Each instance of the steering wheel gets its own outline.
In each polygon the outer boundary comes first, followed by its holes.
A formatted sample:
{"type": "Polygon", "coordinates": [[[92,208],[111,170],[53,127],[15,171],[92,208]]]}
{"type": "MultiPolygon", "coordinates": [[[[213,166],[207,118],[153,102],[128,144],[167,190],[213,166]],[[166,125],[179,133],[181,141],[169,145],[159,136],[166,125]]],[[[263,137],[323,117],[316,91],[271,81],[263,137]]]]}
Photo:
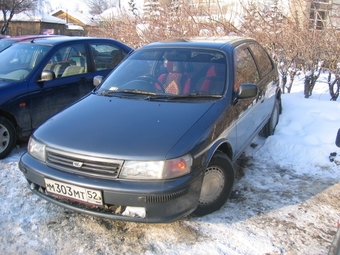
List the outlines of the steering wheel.
{"type": "Polygon", "coordinates": [[[155,84],[157,83],[159,85],[160,89],[159,88],[155,86],[156,90],[160,91],[164,93],[165,93],[165,91],[160,81],[159,81],[154,77],[150,75],[142,75],[137,78],[137,80],[144,80],[148,82],[150,82],[150,84],[155,84]]]}

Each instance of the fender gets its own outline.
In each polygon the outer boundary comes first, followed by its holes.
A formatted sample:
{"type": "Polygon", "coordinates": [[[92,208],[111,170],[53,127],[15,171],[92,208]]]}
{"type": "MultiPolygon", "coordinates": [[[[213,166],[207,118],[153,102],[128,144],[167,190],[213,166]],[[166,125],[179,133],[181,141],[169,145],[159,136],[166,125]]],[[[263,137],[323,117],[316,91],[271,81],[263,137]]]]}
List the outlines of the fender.
{"type": "Polygon", "coordinates": [[[219,149],[224,153],[232,160],[233,160],[233,151],[232,147],[227,138],[220,138],[216,140],[205,149],[199,153],[195,155],[194,154],[194,159],[196,159],[200,157],[205,155],[204,161],[203,164],[203,169],[205,169],[209,163],[211,159],[217,150],[219,149]]]}

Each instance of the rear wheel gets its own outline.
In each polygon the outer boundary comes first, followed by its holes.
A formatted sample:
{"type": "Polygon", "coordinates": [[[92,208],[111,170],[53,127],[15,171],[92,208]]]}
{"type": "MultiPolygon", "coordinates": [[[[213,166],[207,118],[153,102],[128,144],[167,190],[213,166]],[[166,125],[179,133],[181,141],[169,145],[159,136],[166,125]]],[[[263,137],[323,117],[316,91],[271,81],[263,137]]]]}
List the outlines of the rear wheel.
{"type": "Polygon", "coordinates": [[[16,143],[16,134],[15,129],[13,125],[8,119],[1,117],[0,118],[0,159],[4,158],[11,152],[14,147],[16,143]]]}
{"type": "Polygon", "coordinates": [[[277,124],[279,120],[280,110],[280,104],[278,99],[276,99],[275,102],[274,108],[273,110],[270,118],[259,134],[264,137],[268,137],[274,134],[275,129],[277,124]]]}
{"type": "Polygon", "coordinates": [[[221,208],[224,204],[228,198],[232,190],[233,185],[234,181],[234,170],[233,165],[230,159],[225,154],[220,151],[217,151],[211,160],[204,174],[201,192],[197,209],[191,214],[194,216],[202,216],[213,212],[221,208]]]}

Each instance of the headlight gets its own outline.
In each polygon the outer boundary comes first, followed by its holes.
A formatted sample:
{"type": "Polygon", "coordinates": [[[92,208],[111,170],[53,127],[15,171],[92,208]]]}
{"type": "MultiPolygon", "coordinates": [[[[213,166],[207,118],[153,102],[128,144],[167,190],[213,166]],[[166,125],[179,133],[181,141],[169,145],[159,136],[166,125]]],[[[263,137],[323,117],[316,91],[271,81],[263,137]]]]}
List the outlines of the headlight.
{"type": "Polygon", "coordinates": [[[189,155],[187,155],[182,157],[174,159],[162,161],[145,161],[147,162],[139,161],[125,161],[122,170],[120,174],[120,178],[129,179],[168,179],[178,177],[189,173],[191,168],[192,162],[192,157],[189,155]]]}
{"type": "Polygon", "coordinates": [[[41,161],[45,162],[45,145],[37,141],[33,138],[32,137],[29,139],[28,146],[27,150],[30,155],[35,158],[41,161]]]}

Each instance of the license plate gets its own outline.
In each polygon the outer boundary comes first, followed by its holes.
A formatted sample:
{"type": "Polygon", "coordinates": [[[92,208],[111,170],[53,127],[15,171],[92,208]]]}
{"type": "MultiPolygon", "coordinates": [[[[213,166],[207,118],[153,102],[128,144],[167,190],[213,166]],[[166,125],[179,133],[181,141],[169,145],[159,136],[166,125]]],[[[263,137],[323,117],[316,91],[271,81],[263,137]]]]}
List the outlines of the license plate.
{"type": "Polygon", "coordinates": [[[71,200],[75,200],[84,203],[88,203],[94,205],[103,205],[101,191],[85,188],[57,181],[45,178],[45,186],[47,191],[58,196],[71,199],[71,200]]]}

